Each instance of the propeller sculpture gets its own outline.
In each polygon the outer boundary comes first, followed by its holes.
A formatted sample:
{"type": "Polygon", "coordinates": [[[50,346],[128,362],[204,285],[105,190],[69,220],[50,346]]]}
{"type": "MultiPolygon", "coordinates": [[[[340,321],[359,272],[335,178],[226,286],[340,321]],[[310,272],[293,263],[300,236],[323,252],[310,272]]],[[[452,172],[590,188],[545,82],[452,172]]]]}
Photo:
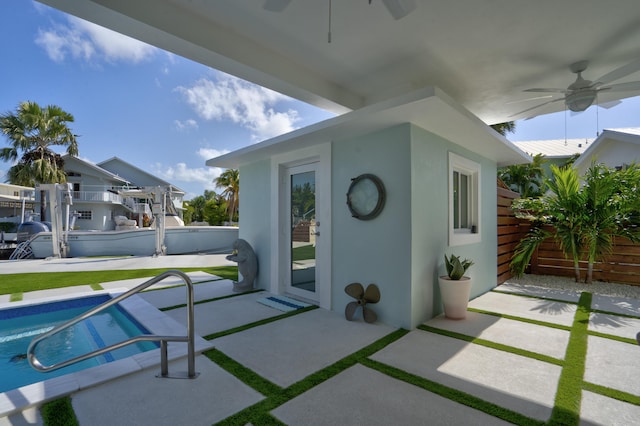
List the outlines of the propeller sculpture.
{"type": "Polygon", "coordinates": [[[351,283],[345,287],[345,292],[356,300],[347,304],[345,310],[345,316],[348,321],[354,320],[353,319],[359,306],[362,307],[364,321],[371,324],[377,320],[377,314],[365,305],[370,304],[376,304],[380,299],[380,292],[378,288],[375,284],[369,284],[365,290],[361,283],[351,283]]]}

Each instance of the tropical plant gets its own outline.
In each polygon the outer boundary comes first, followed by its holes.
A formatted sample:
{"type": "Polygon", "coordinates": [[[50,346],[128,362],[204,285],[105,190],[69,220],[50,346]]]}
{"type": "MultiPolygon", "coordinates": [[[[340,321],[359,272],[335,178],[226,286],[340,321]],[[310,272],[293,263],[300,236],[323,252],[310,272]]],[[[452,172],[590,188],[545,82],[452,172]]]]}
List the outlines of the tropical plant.
{"type": "Polygon", "coordinates": [[[464,275],[470,266],[474,264],[471,260],[468,259],[460,260],[460,257],[452,254],[448,257],[445,253],[444,257],[445,261],[445,265],[448,277],[452,280],[460,280],[464,275]]]}
{"type": "Polygon", "coordinates": [[[640,229],[637,215],[640,210],[640,169],[635,165],[618,170],[608,168],[601,164],[593,163],[586,173],[584,190],[586,201],[583,229],[584,246],[587,252],[588,265],[586,282],[591,284],[594,263],[612,252],[613,238],[617,236],[625,237],[632,241],[640,241],[640,229]]]}
{"type": "Polygon", "coordinates": [[[544,191],[544,170],[543,166],[548,160],[541,154],[536,154],[533,158],[533,162],[526,164],[518,164],[505,167],[498,170],[498,177],[512,190],[519,193],[521,198],[534,197],[538,197],[542,195],[544,191]]]}
{"type": "MultiPolygon", "coordinates": [[[[66,181],[66,175],[64,171],[64,162],[61,155],[52,151],[51,146],[65,146],[67,154],[74,156],[78,156],[78,147],[76,137],[67,124],[74,121],[74,117],[57,106],[49,105],[43,108],[35,102],[27,101],[20,104],[15,112],[10,112],[0,115],[0,130],[8,139],[10,146],[3,148],[0,152],[0,159],[13,162],[18,161],[8,170],[8,181],[14,185],[31,186],[41,183],[62,183],[66,181]]],[[[45,217],[44,191],[41,191],[41,220],[45,217]]]]}
{"type": "Polygon", "coordinates": [[[516,248],[510,264],[512,272],[518,276],[522,274],[529,263],[534,252],[545,239],[552,238],[558,243],[565,256],[573,261],[575,282],[581,281],[579,263],[582,257],[587,255],[588,264],[586,283],[592,282],[593,264],[611,251],[613,237],[618,235],[637,241],[640,237],[637,214],[640,210],[640,199],[637,195],[640,190],[640,170],[634,165],[618,171],[593,163],[584,176],[584,184],[581,185],[577,170],[571,167],[550,166],[553,178],[546,181],[550,193],[538,199],[532,198],[514,200],[512,207],[518,217],[527,219],[533,222],[531,231],[520,242],[516,248]]]}
{"type": "Polygon", "coordinates": [[[217,188],[224,188],[221,195],[226,198],[229,218],[230,223],[235,217],[238,210],[239,202],[239,171],[236,169],[226,169],[219,177],[214,180],[217,188]]]}
{"type": "Polygon", "coordinates": [[[511,121],[509,122],[499,123],[491,125],[490,127],[491,127],[499,133],[503,135],[504,135],[508,132],[511,133],[515,132],[516,125],[515,122],[511,121]]]}

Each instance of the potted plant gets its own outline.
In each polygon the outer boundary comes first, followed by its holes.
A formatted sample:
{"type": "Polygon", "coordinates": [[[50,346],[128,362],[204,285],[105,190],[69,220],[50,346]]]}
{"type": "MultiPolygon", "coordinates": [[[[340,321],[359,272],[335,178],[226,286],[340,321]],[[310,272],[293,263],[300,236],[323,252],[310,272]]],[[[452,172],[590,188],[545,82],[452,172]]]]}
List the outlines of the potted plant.
{"type": "Polygon", "coordinates": [[[439,285],[444,308],[445,316],[450,319],[464,319],[466,315],[472,282],[471,278],[464,275],[469,267],[473,265],[473,261],[468,259],[460,260],[460,257],[451,254],[448,258],[446,254],[444,256],[447,275],[439,277],[439,285]]]}

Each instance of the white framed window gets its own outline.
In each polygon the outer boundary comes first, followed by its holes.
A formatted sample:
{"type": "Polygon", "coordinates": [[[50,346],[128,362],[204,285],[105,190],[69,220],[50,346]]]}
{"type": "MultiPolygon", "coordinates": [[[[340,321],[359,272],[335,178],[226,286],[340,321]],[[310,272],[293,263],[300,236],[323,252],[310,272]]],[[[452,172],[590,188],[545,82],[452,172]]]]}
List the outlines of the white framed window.
{"type": "Polygon", "coordinates": [[[449,246],[477,243],[481,241],[480,212],[481,201],[480,190],[480,164],[451,152],[449,152],[449,189],[448,193],[449,203],[449,246]]]}

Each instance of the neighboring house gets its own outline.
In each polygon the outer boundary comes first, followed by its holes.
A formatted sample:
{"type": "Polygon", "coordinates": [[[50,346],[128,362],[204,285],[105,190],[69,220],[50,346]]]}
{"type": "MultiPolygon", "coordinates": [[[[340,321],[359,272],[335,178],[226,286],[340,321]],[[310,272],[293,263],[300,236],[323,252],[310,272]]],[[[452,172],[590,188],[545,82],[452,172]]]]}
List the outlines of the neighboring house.
{"type": "Polygon", "coordinates": [[[207,165],[239,169],[242,177],[240,236],[254,247],[260,262],[257,285],[275,294],[290,293],[318,303],[323,308],[341,311],[351,299],[343,290],[349,283],[377,284],[381,292],[381,302],[371,306],[381,321],[399,327],[412,328],[441,312],[437,277],[445,273],[443,254],[452,253],[473,259],[476,263],[468,272],[474,281],[472,297],[495,288],[497,245],[496,169],[500,166],[531,161],[528,156],[436,88],[427,88],[392,100],[373,105],[207,161],[207,165]],[[374,174],[384,183],[386,203],[380,214],[369,221],[353,218],[346,203],[346,195],[353,178],[363,174],[374,174]],[[302,188],[312,188],[316,199],[297,210],[299,195],[302,188]],[[312,238],[304,239],[294,235],[303,219],[308,221],[312,238]]]}
{"type": "Polygon", "coordinates": [[[594,159],[611,167],[616,167],[640,160],[640,147],[639,143],[640,137],[640,128],[621,128],[619,129],[605,130],[596,138],[563,139],[520,141],[513,141],[513,144],[533,157],[538,154],[544,155],[547,160],[544,166],[547,176],[549,176],[549,166],[553,164],[560,166],[564,164],[577,153],[579,156],[573,165],[578,168],[580,175],[584,173],[594,159]]]}
{"type": "Polygon", "coordinates": [[[139,187],[159,187],[168,188],[170,195],[173,209],[168,208],[168,211],[176,214],[182,219],[184,209],[183,206],[185,191],[170,183],[137,167],[132,165],[117,157],[113,157],[96,165],[116,175],[126,179],[130,182],[139,187]]]}
{"type": "MultiPolygon", "coordinates": [[[[71,184],[73,205],[69,209],[76,214],[74,229],[81,230],[113,230],[117,227],[114,221],[114,216],[125,216],[138,222],[138,226],[142,226],[144,215],[152,216],[151,210],[145,199],[122,195],[123,191],[146,187],[155,187],[170,188],[175,213],[181,216],[183,191],[168,182],[155,177],[128,163],[116,157],[107,160],[97,165],[69,155],[64,156],[67,182],[71,184]]],[[[39,199],[39,190],[35,194],[39,199]]]]}
{"type": "Polygon", "coordinates": [[[16,220],[20,220],[24,208],[25,213],[32,213],[35,207],[34,188],[4,183],[0,183],[0,218],[16,218],[16,220]]]}
{"type": "MultiPolygon", "coordinates": [[[[574,164],[580,175],[583,175],[590,166],[593,161],[604,164],[609,167],[616,168],[620,168],[630,164],[640,162],[640,134],[627,133],[622,131],[604,130],[600,135],[576,161],[574,164]]],[[[638,129],[625,129],[628,131],[635,131],[638,133],[638,129]]]]}

